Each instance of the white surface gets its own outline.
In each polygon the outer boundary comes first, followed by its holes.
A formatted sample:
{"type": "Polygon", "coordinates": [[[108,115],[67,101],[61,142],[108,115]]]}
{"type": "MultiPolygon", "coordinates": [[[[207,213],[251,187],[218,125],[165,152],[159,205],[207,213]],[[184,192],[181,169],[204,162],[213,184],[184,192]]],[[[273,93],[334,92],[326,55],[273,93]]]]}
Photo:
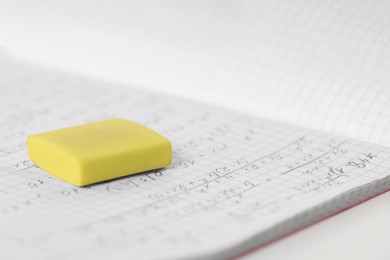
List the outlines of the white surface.
{"type": "Polygon", "coordinates": [[[247,260],[253,260],[257,259],[268,260],[290,259],[291,260],[314,259],[345,259],[364,260],[369,259],[388,260],[390,256],[390,235],[388,223],[390,218],[390,209],[389,205],[390,197],[390,191],[366,202],[300,231],[267,246],[243,256],[241,258],[247,260]]]}
{"type": "MultiPolygon", "coordinates": [[[[94,76],[130,83],[194,98],[218,101],[220,105],[228,106],[233,103],[236,108],[256,114],[266,111],[271,117],[313,127],[322,125],[300,121],[299,110],[279,111],[280,100],[269,97],[280,96],[293,85],[308,89],[322,81],[322,90],[328,88],[341,92],[345,89],[355,89],[360,86],[365,89],[377,89],[381,98],[388,94],[390,78],[390,52],[389,1],[275,1],[271,3],[223,1],[199,1],[183,4],[176,2],[161,3],[118,1],[9,1],[1,0],[0,16],[1,46],[5,51],[25,59],[94,76]],[[252,91],[260,89],[257,95],[251,95],[252,91]],[[221,91],[230,94],[220,96],[221,91]],[[239,88],[238,94],[230,95],[239,88]]],[[[387,243],[390,227],[388,222],[390,197],[387,193],[330,219],[275,243],[256,253],[263,258],[276,259],[284,258],[301,259],[310,256],[327,260],[327,254],[339,259],[351,258],[364,259],[367,254],[381,259],[390,259],[387,243]]],[[[367,129],[349,125],[350,132],[339,132],[357,137],[367,133],[367,129]]],[[[364,104],[365,110],[372,109],[374,115],[384,111],[380,107],[364,104]]],[[[370,92],[359,92],[358,97],[370,97],[370,92]]],[[[334,130],[334,124],[327,124],[323,129],[334,130]]],[[[357,125],[366,122],[366,118],[358,118],[357,125]]],[[[386,123],[389,115],[385,112],[382,121],[386,123]]],[[[389,99],[384,99],[383,104],[389,104],[389,99]]],[[[361,104],[357,103],[355,108],[360,108],[361,104]]]]}

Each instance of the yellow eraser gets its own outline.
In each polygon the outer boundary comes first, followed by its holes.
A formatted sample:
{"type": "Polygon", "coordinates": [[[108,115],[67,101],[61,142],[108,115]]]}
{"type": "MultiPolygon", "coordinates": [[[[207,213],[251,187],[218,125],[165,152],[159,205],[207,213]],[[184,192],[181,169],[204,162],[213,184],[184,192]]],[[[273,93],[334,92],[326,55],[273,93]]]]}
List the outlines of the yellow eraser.
{"type": "Polygon", "coordinates": [[[83,186],[111,179],[154,169],[165,167],[171,163],[172,155],[171,143],[161,135],[146,127],[136,123],[123,119],[114,119],[66,128],[38,134],[32,135],[28,137],[28,153],[31,160],[37,165],[51,174],[65,181],[78,186],[83,186]]]}

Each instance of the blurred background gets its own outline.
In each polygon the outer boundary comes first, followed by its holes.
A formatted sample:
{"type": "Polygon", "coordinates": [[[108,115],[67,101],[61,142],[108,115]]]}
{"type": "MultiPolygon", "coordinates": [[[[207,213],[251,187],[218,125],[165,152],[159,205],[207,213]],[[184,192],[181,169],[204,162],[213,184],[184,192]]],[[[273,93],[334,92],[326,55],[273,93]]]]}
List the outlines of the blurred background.
{"type": "Polygon", "coordinates": [[[22,58],[72,71],[168,92],[225,104],[232,104],[228,96],[215,96],[222,91],[234,91],[236,106],[244,110],[259,110],[271,106],[268,94],[286,90],[292,86],[312,87],[324,83],[327,87],[356,86],[359,80],[365,80],[367,84],[376,79],[376,85],[387,77],[390,66],[390,1],[339,0],[253,1],[214,0],[184,1],[170,0],[166,1],[86,0],[81,1],[75,0],[62,1],[52,0],[1,0],[0,17],[0,27],[1,31],[0,46],[5,51],[22,58]],[[256,99],[256,107],[246,108],[248,102],[241,97],[256,99]],[[260,87],[262,91],[253,95],[246,94],[260,87]]]}
{"type": "Polygon", "coordinates": [[[231,0],[165,1],[86,0],[82,1],[34,0],[0,0],[0,46],[4,52],[24,60],[89,76],[127,84],[208,102],[267,118],[332,132],[374,142],[390,144],[390,135],[384,134],[383,129],[390,133],[389,117],[390,113],[390,92],[388,87],[390,83],[390,2],[381,0],[364,1],[358,0],[235,1],[231,0]],[[367,120],[366,113],[375,122],[378,132],[370,133],[370,129],[357,128],[367,120]],[[377,100],[377,107],[357,104],[366,97],[377,100]],[[334,104],[335,110],[329,110],[329,104],[334,104]],[[379,95],[375,96],[371,90],[375,90],[379,95]]]}

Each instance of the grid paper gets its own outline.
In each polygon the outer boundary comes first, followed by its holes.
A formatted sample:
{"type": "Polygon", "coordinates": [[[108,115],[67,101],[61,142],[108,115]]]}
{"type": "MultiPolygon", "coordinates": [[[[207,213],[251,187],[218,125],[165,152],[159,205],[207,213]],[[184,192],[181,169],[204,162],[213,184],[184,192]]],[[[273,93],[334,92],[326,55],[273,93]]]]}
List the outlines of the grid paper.
{"type": "Polygon", "coordinates": [[[244,115],[191,101],[83,79],[54,72],[4,63],[3,70],[7,72],[1,80],[4,91],[0,99],[1,110],[0,137],[0,226],[1,258],[14,259],[26,258],[33,259],[129,259],[223,258],[236,255],[257,244],[266,242],[278,235],[297,229],[346,206],[388,189],[390,185],[390,148],[244,115]],[[146,125],[166,136],[173,144],[173,164],[165,169],[130,176],[82,188],[73,186],[47,174],[29,161],[26,152],[26,135],[34,133],[114,117],[123,117],[146,125]]]}
{"type": "Polygon", "coordinates": [[[115,5],[97,5],[95,1],[72,1],[52,3],[36,0],[22,5],[12,0],[0,7],[0,17],[4,18],[2,47],[15,55],[22,53],[36,61],[50,61],[58,66],[71,60],[67,67],[94,74],[102,74],[153,89],[204,101],[242,111],[273,120],[281,121],[379,144],[390,145],[390,27],[390,2],[386,0],[363,1],[351,0],[243,1],[194,1],[183,3],[174,0],[152,3],[148,1],[136,2],[120,1],[115,5]]]}

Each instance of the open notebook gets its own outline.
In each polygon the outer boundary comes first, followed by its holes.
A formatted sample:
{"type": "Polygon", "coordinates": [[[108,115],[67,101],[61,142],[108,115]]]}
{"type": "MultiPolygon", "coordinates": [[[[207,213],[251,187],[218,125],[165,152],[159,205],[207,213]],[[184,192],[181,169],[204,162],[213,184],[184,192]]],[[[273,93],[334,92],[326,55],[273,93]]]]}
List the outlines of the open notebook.
{"type": "Polygon", "coordinates": [[[224,258],[235,255],[323,218],[346,207],[390,189],[390,148],[380,145],[263,119],[189,100],[79,78],[8,62],[2,65],[1,85],[7,87],[2,90],[1,100],[0,199],[0,239],[2,246],[1,256],[8,257],[38,259],[127,259],[224,258]],[[173,164],[164,169],[131,176],[83,188],[74,187],[44,172],[29,161],[26,152],[26,135],[52,129],[115,117],[128,118],[151,127],[166,136],[173,144],[173,164]]]}
{"type": "Polygon", "coordinates": [[[345,4],[349,1],[338,1],[321,4],[308,1],[291,6],[286,3],[264,4],[242,3],[239,21],[245,30],[240,30],[227,21],[227,28],[244,39],[222,48],[208,49],[203,53],[190,48],[184,52],[175,52],[165,45],[149,71],[153,76],[148,77],[146,66],[156,50],[136,49],[147,62],[129,63],[129,72],[135,87],[86,78],[40,67],[2,55],[0,61],[0,242],[0,259],[223,259],[232,257],[315,222],[343,209],[390,189],[390,78],[387,70],[389,63],[387,5],[345,4]],[[125,118],[144,124],[166,136],[173,143],[173,164],[167,168],[126,177],[82,188],[72,186],[46,173],[30,162],[26,150],[26,135],[58,128],[117,117],[125,118]],[[146,85],[147,91],[136,84],[146,85]],[[165,60],[166,53],[173,61],[165,60]],[[156,89],[163,86],[163,94],[156,89]]]}

